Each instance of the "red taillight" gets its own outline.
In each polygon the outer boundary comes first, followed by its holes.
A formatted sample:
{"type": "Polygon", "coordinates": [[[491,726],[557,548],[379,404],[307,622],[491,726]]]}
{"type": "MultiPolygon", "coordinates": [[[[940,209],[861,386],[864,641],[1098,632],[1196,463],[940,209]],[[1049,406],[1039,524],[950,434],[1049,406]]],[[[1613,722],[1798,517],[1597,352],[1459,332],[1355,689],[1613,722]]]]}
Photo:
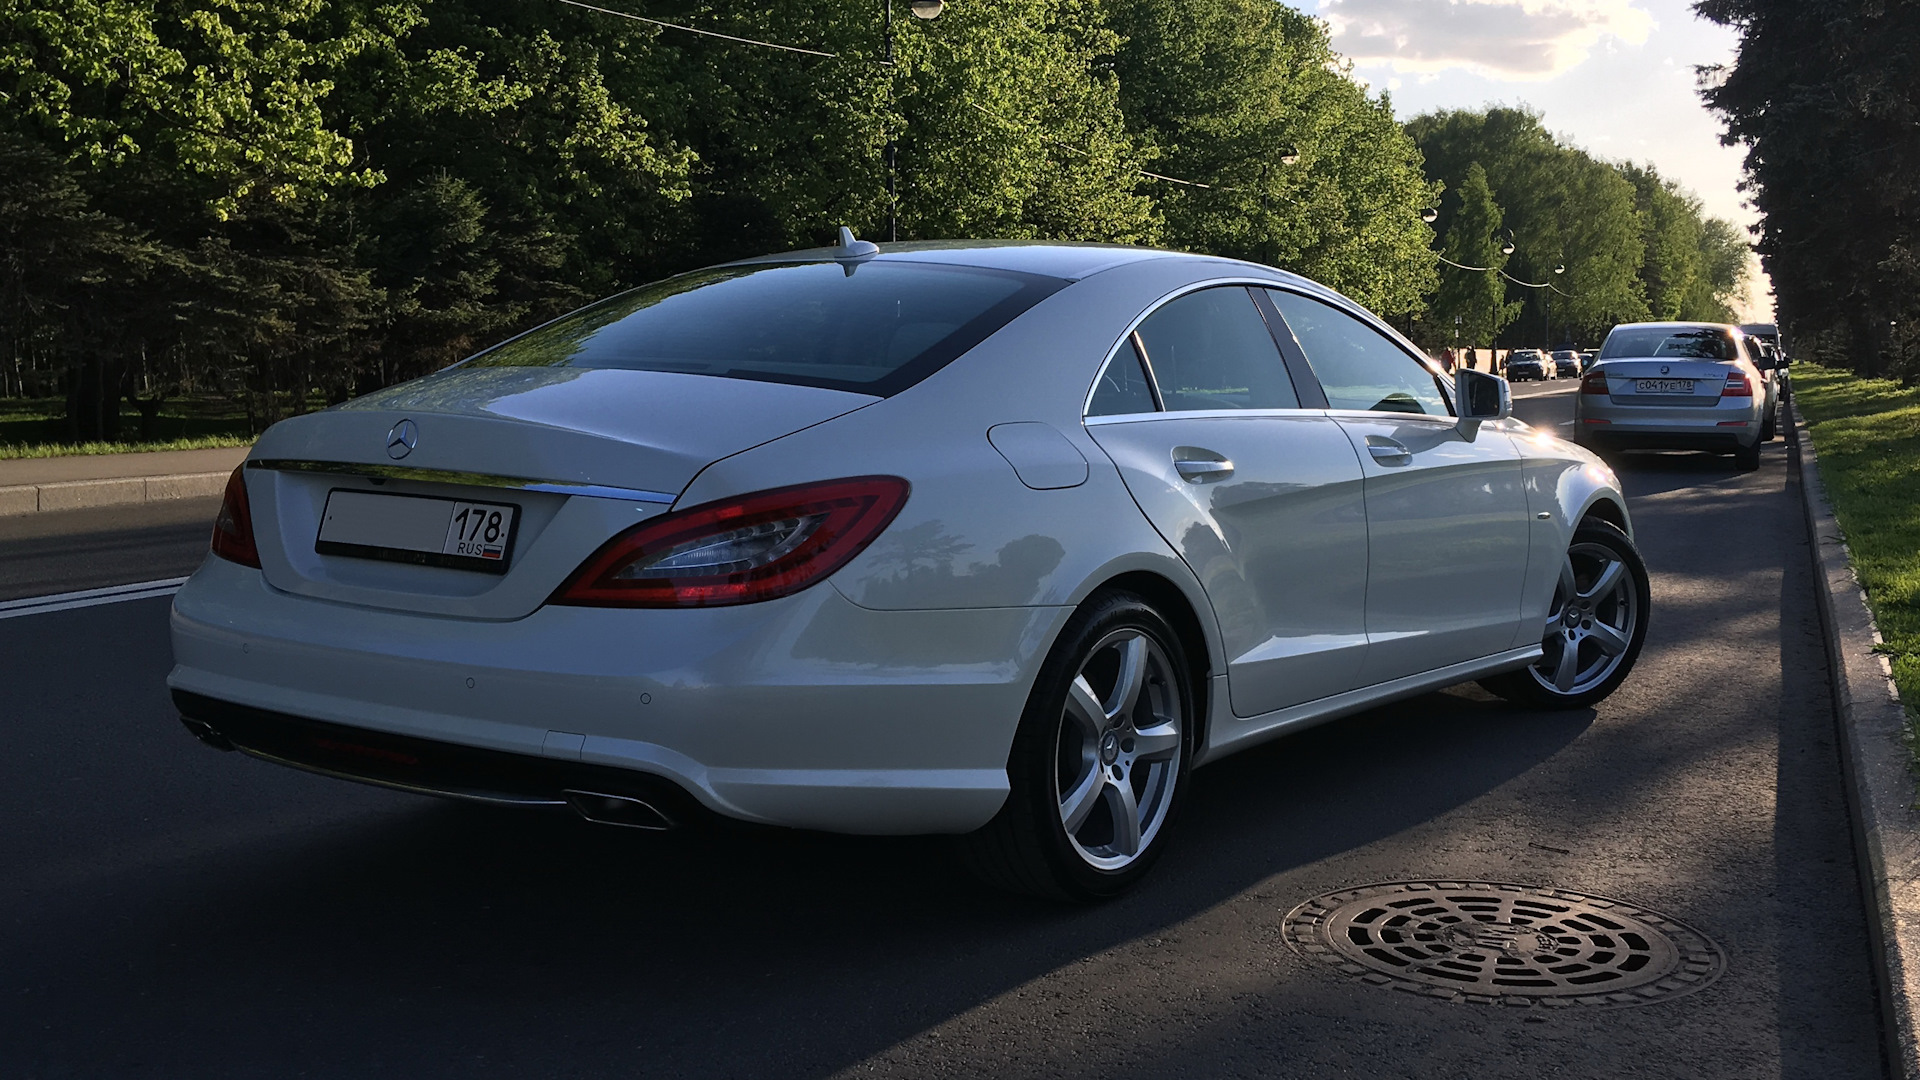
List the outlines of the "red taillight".
{"type": "Polygon", "coordinates": [[[261,567],[256,544],[242,465],[234,470],[225,488],[222,504],[214,525],[211,541],[212,553],[228,560],[257,569],[261,567]]]}
{"type": "Polygon", "coordinates": [[[1604,372],[1596,370],[1588,373],[1582,377],[1579,392],[1583,394],[1599,394],[1604,395],[1609,393],[1607,378],[1604,372]]]}
{"type": "Polygon", "coordinates": [[[1744,372],[1734,371],[1727,374],[1721,397],[1752,397],[1754,393],[1750,382],[1744,372]]]}
{"type": "Polygon", "coordinates": [[[774,599],[800,591],[835,572],[865,548],[895,517],[909,494],[908,482],[897,477],[869,476],[777,489],[693,507],[645,522],[608,541],[553,595],[553,604],[636,607],[688,607],[742,604],[774,599]]]}

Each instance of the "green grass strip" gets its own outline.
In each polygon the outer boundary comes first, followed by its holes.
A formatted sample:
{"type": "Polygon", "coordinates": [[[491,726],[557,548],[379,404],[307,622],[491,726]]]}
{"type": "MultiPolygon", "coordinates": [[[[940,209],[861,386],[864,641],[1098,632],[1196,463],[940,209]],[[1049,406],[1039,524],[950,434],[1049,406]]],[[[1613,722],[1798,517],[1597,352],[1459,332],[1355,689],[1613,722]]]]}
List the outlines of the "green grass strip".
{"type": "Polygon", "coordinates": [[[1855,572],[1864,587],[1912,727],[1920,717],[1920,389],[1904,388],[1892,380],[1863,379],[1846,372],[1798,363],[1791,370],[1793,393],[1816,449],[1819,468],[1830,501],[1849,548],[1855,572]]]}
{"type": "Polygon", "coordinates": [[[0,444],[0,460],[72,456],[245,447],[253,444],[254,438],[250,436],[224,435],[211,435],[150,442],[111,442],[0,444]]]}

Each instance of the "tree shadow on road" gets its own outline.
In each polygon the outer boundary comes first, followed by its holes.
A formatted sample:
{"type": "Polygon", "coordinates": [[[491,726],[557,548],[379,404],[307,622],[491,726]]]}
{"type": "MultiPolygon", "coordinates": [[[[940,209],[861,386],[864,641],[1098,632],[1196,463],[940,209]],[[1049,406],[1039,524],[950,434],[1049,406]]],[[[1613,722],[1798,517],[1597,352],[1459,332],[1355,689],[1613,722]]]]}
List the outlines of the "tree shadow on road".
{"type": "Polygon", "coordinates": [[[1550,758],[1587,730],[1591,713],[1528,715],[1465,689],[1398,704],[1265,746],[1199,771],[1173,849],[1141,890],[1107,906],[1067,908],[991,892],[962,875],[943,840],[850,838],[749,829],[656,836],[592,826],[564,817],[480,810],[312,781],[356,809],[276,839],[254,839],[32,906],[33,941],[7,950],[14,979],[36,989],[0,1026],[0,1042],[43,1047],[42,1066],[109,1067],[132,1055],[172,1075],[598,1075],[602,1074],[820,1076],[848,1066],[1049,971],[1184,921],[1275,875],[1369,844],[1448,812],[1550,758]]]}

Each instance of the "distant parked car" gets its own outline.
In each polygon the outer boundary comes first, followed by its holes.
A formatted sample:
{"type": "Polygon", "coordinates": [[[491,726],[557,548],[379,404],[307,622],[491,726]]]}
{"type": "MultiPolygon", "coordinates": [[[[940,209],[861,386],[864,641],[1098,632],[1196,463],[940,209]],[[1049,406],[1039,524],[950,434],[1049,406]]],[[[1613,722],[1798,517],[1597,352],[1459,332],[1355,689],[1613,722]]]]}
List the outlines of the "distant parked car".
{"type": "Polygon", "coordinates": [[[1575,441],[1597,450],[1644,449],[1699,449],[1733,454],[1742,469],[1758,468],[1761,444],[1772,437],[1775,403],[1766,377],[1773,360],[1760,351],[1760,342],[1730,325],[1702,323],[1638,323],[1615,326],[1602,346],[1598,364],[1583,377],[1575,408],[1575,441]]]}
{"type": "MultiPolygon", "coordinates": [[[[1764,353],[1770,356],[1774,365],[1772,369],[1765,371],[1769,390],[1769,417],[1771,422],[1777,408],[1777,403],[1784,398],[1787,385],[1787,368],[1790,362],[1781,340],[1777,325],[1772,323],[1740,324],[1741,331],[1749,337],[1758,340],[1764,353]]],[[[1768,438],[1770,438],[1774,424],[1770,422],[1768,438]]]]}
{"type": "Polygon", "coordinates": [[[1577,377],[1581,375],[1583,367],[1580,356],[1577,352],[1570,350],[1559,350],[1552,353],[1556,377],[1577,377]]]}
{"type": "Polygon", "coordinates": [[[1520,349],[1511,351],[1507,362],[1506,375],[1509,381],[1543,380],[1555,377],[1555,370],[1541,351],[1536,349],[1520,349]]]}

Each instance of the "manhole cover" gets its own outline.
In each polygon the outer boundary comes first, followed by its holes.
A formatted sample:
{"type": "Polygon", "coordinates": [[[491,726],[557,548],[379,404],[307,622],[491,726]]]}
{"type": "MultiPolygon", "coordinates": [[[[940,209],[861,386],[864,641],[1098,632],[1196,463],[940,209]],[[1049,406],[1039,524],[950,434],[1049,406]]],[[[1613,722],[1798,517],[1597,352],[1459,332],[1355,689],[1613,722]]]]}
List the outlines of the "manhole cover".
{"type": "Polygon", "coordinates": [[[1712,941],[1681,922],[1630,903],[1567,891],[1502,883],[1424,881],[1375,884],[1328,894],[1299,905],[1286,916],[1285,936],[1299,949],[1367,982],[1446,999],[1522,1006],[1641,1005],[1691,992],[1713,982],[1725,968],[1725,957],[1712,941]]]}

